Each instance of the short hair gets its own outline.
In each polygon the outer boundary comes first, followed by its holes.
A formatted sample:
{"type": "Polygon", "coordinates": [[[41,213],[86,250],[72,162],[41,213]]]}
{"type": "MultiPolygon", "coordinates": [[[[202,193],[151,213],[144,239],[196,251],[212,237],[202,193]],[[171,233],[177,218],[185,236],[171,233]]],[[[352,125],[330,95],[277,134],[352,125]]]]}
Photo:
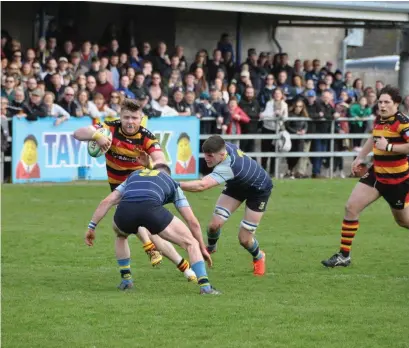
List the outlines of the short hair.
{"type": "Polygon", "coordinates": [[[29,141],[33,141],[35,144],[37,148],[38,146],[38,142],[35,136],[31,134],[29,135],[25,138],[23,143],[25,143],[29,141]]]}
{"type": "Polygon", "coordinates": [[[141,107],[137,101],[137,100],[125,98],[122,103],[121,106],[121,111],[127,111],[134,112],[139,111],[141,107]]]}
{"type": "Polygon", "coordinates": [[[171,170],[169,166],[167,164],[163,163],[159,163],[155,165],[154,164],[153,170],[158,170],[162,172],[164,172],[169,175],[171,175],[171,170]]]}
{"type": "Polygon", "coordinates": [[[389,95],[393,101],[395,103],[399,103],[399,105],[402,101],[402,97],[401,97],[399,89],[390,85],[388,85],[381,89],[380,94],[380,95],[385,94],[389,95]]]}
{"type": "Polygon", "coordinates": [[[186,132],[182,132],[179,136],[177,140],[177,144],[183,139],[187,139],[190,143],[190,138],[188,134],[186,132]]]}
{"type": "Polygon", "coordinates": [[[212,135],[203,143],[202,148],[203,153],[216,153],[224,149],[226,145],[224,140],[221,136],[217,135],[212,135]]]}

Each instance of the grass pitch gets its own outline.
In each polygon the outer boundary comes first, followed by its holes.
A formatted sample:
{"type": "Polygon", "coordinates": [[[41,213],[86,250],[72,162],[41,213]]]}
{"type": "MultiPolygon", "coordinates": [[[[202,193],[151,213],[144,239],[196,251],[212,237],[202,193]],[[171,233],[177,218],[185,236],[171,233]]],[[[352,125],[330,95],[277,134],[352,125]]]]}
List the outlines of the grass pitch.
{"type": "MultiPolygon", "coordinates": [[[[159,269],[153,269],[136,238],[131,236],[132,269],[136,287],[133,292],[123,293],[116,289],[119,279],[113,246],[114,237],[110,227],[112,213],[98,226],[96,245],[89,249],[83,242],[83,235],[92,214],[98,203],[109,191],[107,184],[42,185],[4,185],[2,192],[2,347],[82,347],[86,348],[119,347],[224,347],[240,348],[289,347],[318,348],[409,347],[409,232],[396,226],[385,202],[380,199],[361,216],[361,226],[353,245],[352,266],[344,269],[325,269],[319,262],[338,251],[344,204],[354,184],[355,180],[297,180],[293,181],[277,181],[265,216],[256,234],[267,255],[267,275],[262,278],[253,278],[250,255],[238,245],[237,231],[242,215],[242,209],[233,215],[223,230],[218,251],[213,257],[215,266],[209,271],[210,281],[224,293],[219,297],[203,297],[198,295],[198,286],[188,283],[167,259],[159,269]]],[[[216,189],[209,192],[187,195],[204,231],[220,190],[216,189]]]]}

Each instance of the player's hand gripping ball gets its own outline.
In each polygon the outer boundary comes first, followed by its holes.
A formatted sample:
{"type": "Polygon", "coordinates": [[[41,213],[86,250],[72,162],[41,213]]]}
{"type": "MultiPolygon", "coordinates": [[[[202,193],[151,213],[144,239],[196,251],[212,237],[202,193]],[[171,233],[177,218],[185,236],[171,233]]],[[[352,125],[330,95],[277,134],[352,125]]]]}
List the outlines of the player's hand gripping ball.
{"type": "Polygon", "coordinates": [[[112,141],[112,135],[109,129],[105,128],[101,128],[96,131],[97,132],[103,134],[104,137],[101,138],[97,140],[92,140],[88,141],[88,152],[90,156],[95,157],[99,157],[103,155],[109,150],[109,146],[104,150],[100,147],[104,146],[102,144],[106,143],[107,139],[108,140],[110,145],[112,141]]]}

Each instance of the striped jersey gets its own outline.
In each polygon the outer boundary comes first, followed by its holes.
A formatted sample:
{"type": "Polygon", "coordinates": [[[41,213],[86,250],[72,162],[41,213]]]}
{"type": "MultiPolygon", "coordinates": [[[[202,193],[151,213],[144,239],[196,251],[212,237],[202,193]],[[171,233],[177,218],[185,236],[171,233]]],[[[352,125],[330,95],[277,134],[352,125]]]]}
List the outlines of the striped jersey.
{"type": "Polygon", "coordinates": [[[137,160],[141,152],[145,152],[149,155],[155,151],[162,151],[159,143],[155,136],[148,130],[142,126],[139,129],[134,135],[127,135],[122,132],[120,120],[114,120],[116,121],[106,122],[97,126],[97,128],[103,127],[109,129],[112,134],[112,143],[110,148],[105,155],[106,159],[106,165],[109,183],[114,184],[119,184],[125,181],[129,174],[136,170],[142,169],[146,168],[137,160]]]}
{"type": "Polygon", "coordinates": [[[146,202],[150,202],[156,205],[162,206],[172,202],[177,208],[184,207],[188,207],[189,204],[179,184],[166,174],[157,170],[144,169],[136,171],[129,175],[126,181],[124,182],[115,189],[121,193],[121,202],[136,202],[141,203],[146,202]]]}
{"type": "Polygon", "coordinates": [[[230,143],[226,143],[226,151],[227,151],[225,159],[219,164],[215,166],[210,176],[220,184],[225,182],[229,185],[233,185],[244,189],[267,190],[271,190],[273,186],[272,180],[268,173],[254,160],[246,155],[235,145],[230,143]]]}
{"type": "MultiPolygon", "coordinates": [[[[398,184],[409,179],[409,164],[407,155],[394,152],[390,152],[379,150],[374,146],[373,150],[374,156],[373,166],[376,178],[379,182],[386,184],[398,184]]],[[[374,123],[373,134],[374,140],[380,137],[385,137],[388,142],[392,144],[404,144],[409,142],[409,117],[406,116],[398,112],[398,113],[386,119],[377,118],[374,123]]]]}

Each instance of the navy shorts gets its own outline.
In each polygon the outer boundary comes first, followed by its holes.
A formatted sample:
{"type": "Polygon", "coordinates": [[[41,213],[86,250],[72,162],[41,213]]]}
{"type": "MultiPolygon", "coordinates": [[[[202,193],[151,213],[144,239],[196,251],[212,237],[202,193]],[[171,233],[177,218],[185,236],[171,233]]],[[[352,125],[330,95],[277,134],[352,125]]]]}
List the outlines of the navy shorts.
{"type": "Polygon", "coordinates": [[[114,221],[117,227],[123,232],[127,234],[136,234],[139,227],[145,227],[152,234],[157,234],[163,231],[170,224],[174,217],[167,209],[160,205],[154,204],[147,202],[120,202],[116,210],[114,217],[114,221]]]}
{"type": "Polygon", "coordinates": [[[388,184],[380,183],[376,178],[373,166],[371,166],[367,172],[367,173],[363,175],[359,181],[360,182],[376,189],[382,197],[386,200],[390,207],[397,210],[401,210],[408,206],[409,202],[409,180],[406,180],[398,184],[388,184]]]}
{"type": "Polygon", "coordinates": [[[264,190],[252,189],[248,188],[244,190],[241,186],[229,185],[227,184],[224,189],[222,193],[239,201],[242,202],[246,201],[246,206],[250,209],[256,212],[263,212],[266,210],[267,204],[271,194],[272,188],[264,190]]]}

